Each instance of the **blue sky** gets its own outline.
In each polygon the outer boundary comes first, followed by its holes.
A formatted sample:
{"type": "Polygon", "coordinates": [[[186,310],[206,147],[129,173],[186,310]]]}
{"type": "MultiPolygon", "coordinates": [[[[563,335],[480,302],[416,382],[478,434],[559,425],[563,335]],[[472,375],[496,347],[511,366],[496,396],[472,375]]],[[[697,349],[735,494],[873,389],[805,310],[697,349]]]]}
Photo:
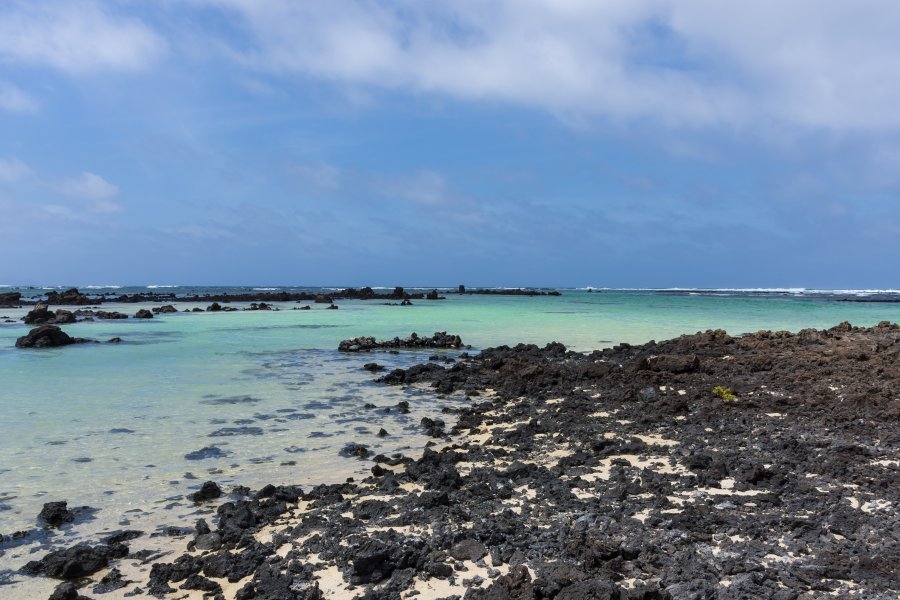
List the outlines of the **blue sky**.
{"type": "Polygon", "coordinates": [[[896,288],[900,286],[900,6],[893,2],[752,2],[636,0],[510,0],[309,2],[281,0],[5,1],[0,4],[0,234],[7,250],[0,265],[0,284],[243,284],[661,286],[896,288]]]}

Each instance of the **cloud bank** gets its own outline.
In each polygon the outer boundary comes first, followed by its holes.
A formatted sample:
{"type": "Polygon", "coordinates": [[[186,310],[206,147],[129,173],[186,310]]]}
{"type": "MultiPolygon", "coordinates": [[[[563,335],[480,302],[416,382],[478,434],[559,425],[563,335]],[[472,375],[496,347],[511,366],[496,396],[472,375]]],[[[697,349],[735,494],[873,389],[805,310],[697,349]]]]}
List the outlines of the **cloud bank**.
{"type": "Polygon", "coordinates": [[[583,0],[469,0],[448,3],[404,1],[390,3],[338,0],[326,3],[273,0],[206,0],[203,4],[221,10],[245,33],[239,44],[226,40],[234,58],[250,69],[317,77],[344,84],[448,95],[468,101],[509,102],[549,111],[565,118],[600,117],[615,120],[653,119],[673,125],[751,127],[761,122],[845,131],[900,127],[900,80],[895,76],[900,70],[900,4],[888,1],[832,2],[763,0],[739,5],[718,0],[617,0],[598,2],[583,0]]]}

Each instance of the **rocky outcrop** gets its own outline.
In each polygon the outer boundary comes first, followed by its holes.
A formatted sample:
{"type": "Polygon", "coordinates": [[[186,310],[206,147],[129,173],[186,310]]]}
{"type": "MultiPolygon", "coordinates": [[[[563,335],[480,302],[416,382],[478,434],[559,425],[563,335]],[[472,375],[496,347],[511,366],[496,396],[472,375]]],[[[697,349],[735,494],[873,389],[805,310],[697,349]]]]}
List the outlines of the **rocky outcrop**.
{"type": "Polygon", "coordinates": [[[25,336],[19,337],[14,345],[18,348],[42,348],[63,346],[80,343],[91,342],[88,339],[71,337],[55,325],[43,325],[32,330],[25,336]]]}
{"type": "Polygon", "coordinates": [[[522,288],[502,289],[467,289],[464,285],[460,285],[457,293],[463,295],[463,294],[474,295],[490,295],[513,296],[561,296],[560,292],[556,290],[522,288]]]}
{"type": "Polygon", "coordinates": [[[135,313],[134,318],[139,319],[153,319],[153,314],[150,310],[144,309],[140,309],[135,313]]]}
{"type": "Polygon", "coordinates": [[[151,309],[154,314],[161,314],[174,313],[178,312],[174,306],[170,305],[163,305],[165,306],[155,307],[151,309]]]}
{"type": "Polygon", "coordinates": [[[88,576],[105,568],[109,565],[110,560],[124,557],[128,552],[128,547],[122,543],[109,545],[97,545],[79,544],[70,548],[52,551],[39,560],[29,562],[22,570],[27,574],[36,575],[42,574],[55,579],[73,580],[88,576]]]}
{"type": "Polygon", "coordinates": [[[409,336],[403,339],[396,337],[391,340],[378,340],[373,337],[359,337],[341,341],[337,350],[343,352],[361,352],[382,349],[412,349],[433,348],[460,349],[463,345],[460,336],[449,334],[445,332],[437,332],[429,337],[420,337],[414,332],[409,336]]]}
{"type": "Polygon", "coordinates": [[[17,292],[9,292],[5,293],[0,293],[0,308],[14,308],[19,306],[21,298],[21,293],[17,292]]]}
{"type": "Polygon", "coordinates": [[[93,304],[95,301],[82,294],[77,288],[72,288],[61,293],[54,291],[49,292],[47,295],[47,303],[51,305],[86,305],[93,304]]]}
{"type": "Polygon", "coordinates": [[[59,309],[54,312],[50,311],[48,305],[44,303],[38,303],[35,308],[28,312],[22,319],[24,323],[37,325],[44,324],[63,324],[74,323],[76,320],[76,315],[68,310],[59,309]]]}

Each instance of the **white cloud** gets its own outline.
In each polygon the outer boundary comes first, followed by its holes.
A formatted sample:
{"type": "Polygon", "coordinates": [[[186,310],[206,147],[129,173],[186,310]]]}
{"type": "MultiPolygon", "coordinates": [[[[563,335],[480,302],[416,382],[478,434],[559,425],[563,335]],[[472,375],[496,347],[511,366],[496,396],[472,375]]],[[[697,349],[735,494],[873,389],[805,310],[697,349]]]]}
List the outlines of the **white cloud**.
{"type": "Polygon", "coordinates": [[[69,72],[82,72],[100,69],[133,70],[143,68],[157,59],[166,47],[165,39],[137,18],[118,16],[109,10],[110,3],[102,4],[90,0],[80,1],[55,1],[41,2],[6,0],[0,7],[0,62],[46,66],[69,72]]]}
{"type": "Polygon", "coordinates": [[[435,206],[448,203],[451,199],[447,183],[442,175],[433,171],[423,170],[409,176],[397,178],[384,182],[377,186],[380,192],[386,196],[402,199],[429,206],[435,206]]]}
{"type": "Polygon", "coordinates": [[[54,187],[57,191],[68,196],[90,201],[86,206],[89,211],[97,213],[113,213],[122,211],[121,205],[111,200],[119,195],[119,188],[98,175],[88,172],[83,172],[80,176],[64,179],[54,187]]]}
{"type": "Polygon", "coordinates": [[[322,192],[335,190],[341,186],[342,182],[343,174],[341,169],[333,165],[319,162],[321,163],[303,164],[295,165],[291,167],[292,174],[297,177],[304,186],[322,192]]]}
{"type": "Polygon", "coordinates": [[[466,0],[458,2],[426,2],[408,0],[391,3],[339,0],[323,3],[282,0],[196,0],[223,9],[245,28],[249,39],[232,42],[231,54],[251,68],[315,76],[346,84],[446,94],[462,99],[510,102],[550,111],[568,120],[586,116],[625,120],[649,118],[672,124],[753,127],[761,122],[838,130],[900,129],[900,81],[895,74],[900,71],[900,4],[887,0],[866,3],[764,0],[739,4],[715,0],[466,0]]]}
{"type": "Polygon", "coordinates": [[[83,172],[80,176],[64,179],[58,186],[58,190],[63,194],[75,197],[94,200],[107,200],[116,196],[119,192],[119,188],[98,175],[88,172],[83,172]]]}
{"type": "Polygon", "coordinates": [[[15,183],[31,175],[32,171],[25,163],[16,158],[10,159],[0,159],[0,183],[15,183]]]}
{"type": "Polygon", "coordinates": [[[165,233],[179,237],[186,237],[203,240],[212,240],[231,239],[237,237],[233,232],[223,228],[214,226],[192,224],[172,229],[167,229],[161,230],[165,233]]]}
{"type": "Polygon", "coordinates": [[[27,93],[15,86],[4,82],[0,82],[0,109],[12,112],[25,113],[32,113],[37,111],[39,107],[37,100],[27,93]]]}

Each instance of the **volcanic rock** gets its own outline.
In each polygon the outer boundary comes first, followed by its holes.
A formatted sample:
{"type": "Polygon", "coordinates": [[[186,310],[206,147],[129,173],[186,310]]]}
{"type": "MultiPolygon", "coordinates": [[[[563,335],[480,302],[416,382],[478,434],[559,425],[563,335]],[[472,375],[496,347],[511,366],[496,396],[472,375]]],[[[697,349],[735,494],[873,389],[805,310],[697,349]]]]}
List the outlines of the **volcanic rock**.
{"type": "Polygon", "coordinates": [[[76,288],[72,288],[61,293],[54,291],[49,292],[47,295],[47,303],[53,305],[87,305],[95,303],[91,299],[81,293],[76,288]]]}
{"type": "Polygon", "coordinates": [[[200,503],[209,500],[219,498],[222,494],[221,488],[214,481],[205,481],[202,485],[200,490],[189,495],[187,497],[197,503],[200,503]]]}
{"type": "Polygon", "coordinates": [[[339,343],[338,350],[342,352],[351,352],[370,351],[375,349],[430,348],[439,348],[458,349],[463,345],[461,338],[457,335],[451,335],[444,332],[436,332],[430,337],[420,337],[414,332],[409,336],[403,339],[396,337],[391,340],[377,340],[373,337],[361,337],[344,340],[339,343]]]}
{"type": "Polygon", "coordinates": [[[75,513],[67,508],[67,501],[57,501],[45,503],[38,517],[42,521],[49,527],[54,528],[59,526],[65,523],[73,521],[75,517],[75,513]]]}
{"type": "Polygon", "coordinates": [[[0,293],[0,308],[15,308],[19,306],[21,298],[21,293],[17,292],[9,292],[5,293],[0,293]]]}
{"type": "Polygon", "coordinates": [[[74,338],[70,336],[63,331],[56,325],[43,325],[32,330],[25,336],[19,337],[14,345],[19,348],[36,348],[55,347],[92,341],[82,338],[74,338]]]}
{"type": "Polygon", "coordinates": [[[49,577],[57,579],[76,579],[90,575],[106,567],[111,559],[124,557],[128,551],[127,545],[121,544],[92,546],[87,544],[79,544],[69,548],[52,551],[39,560],[29,562],[22,568],[23,572],[33,575],[43,574],[49,577]]]}

